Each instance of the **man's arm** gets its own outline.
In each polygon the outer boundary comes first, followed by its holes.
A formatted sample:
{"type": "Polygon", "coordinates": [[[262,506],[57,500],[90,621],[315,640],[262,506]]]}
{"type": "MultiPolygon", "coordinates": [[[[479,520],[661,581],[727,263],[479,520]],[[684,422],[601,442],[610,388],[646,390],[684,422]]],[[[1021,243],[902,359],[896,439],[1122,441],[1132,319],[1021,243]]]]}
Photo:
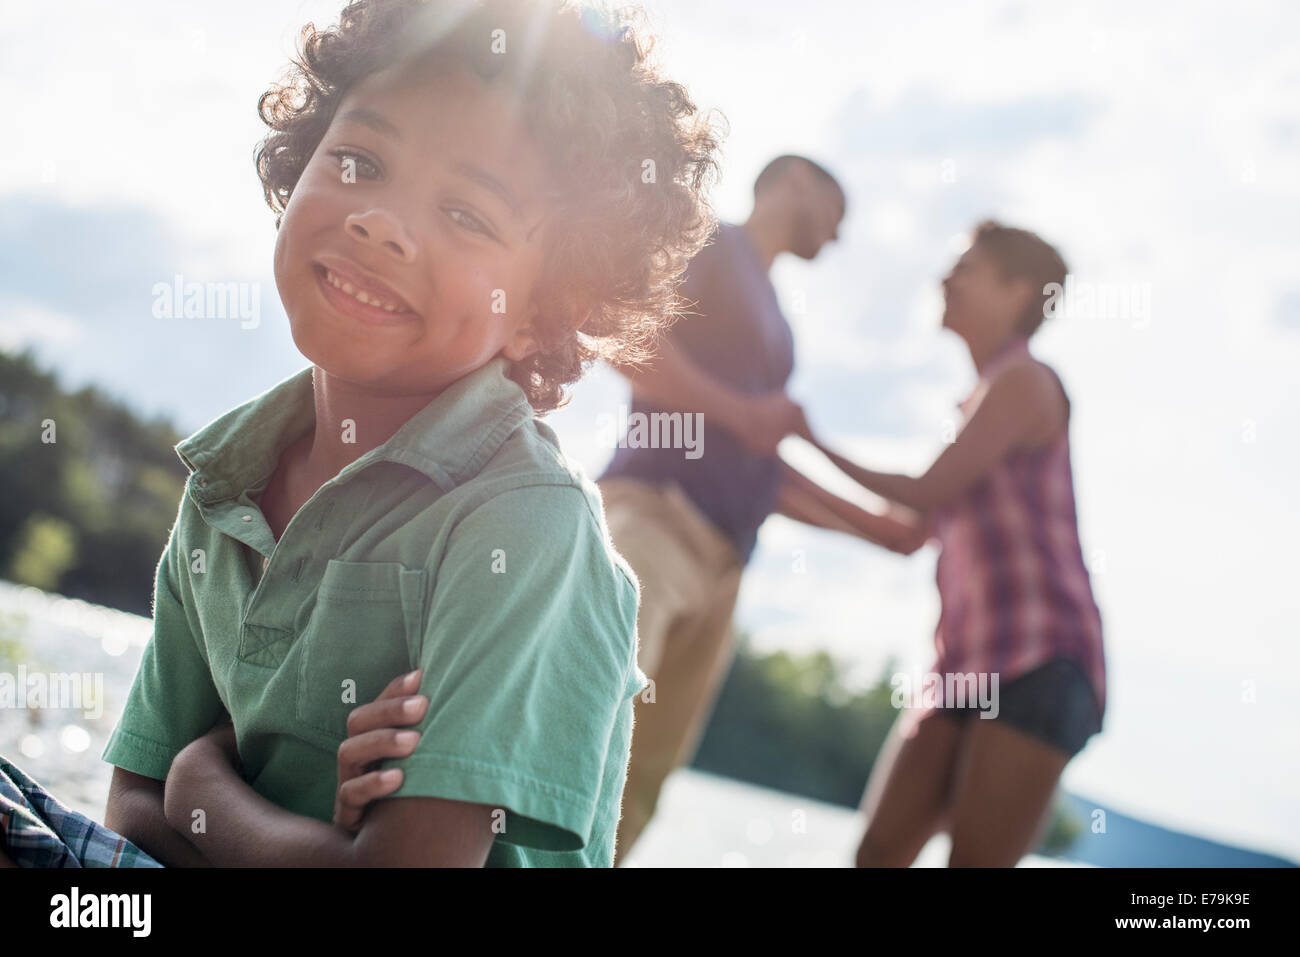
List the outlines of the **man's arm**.
{"type": "Polygon", "coordinates": [[[779,390],[758,396],[742,393],[718,381],[702,370],[665,337],[660,340],[657,355],[646,365],[613,367],[631,383],[634,394],[662,407],[685,409],[703,413],[706,424],[715,424],[736,436],[750,450],[760,454],[775,454],[776,447],[784,437],[797,431],[803,419],[800,407],[779,390]]]}
{"type": "Polygon", "coordinates": [[[187,837],[213,866],[290,867],[483,866],[495,836],[492,827],[494,809],[484,805],[426,797],[392,798],[375,803],[369,810],[356,835],[328,823],[284,810],[255,792],[235,771],[226,747],[210,733],[178,754],[167,783],[165,810],[168,824],[187,837]]]}
{"type": "Polygon", "coordinates": [[[105,826],[123,836],[167,867],[197,867],[210,866],[202,854],[168,823],[164,811],[164,782],[115,767],[113,773],[104,821],[105,826]]]}

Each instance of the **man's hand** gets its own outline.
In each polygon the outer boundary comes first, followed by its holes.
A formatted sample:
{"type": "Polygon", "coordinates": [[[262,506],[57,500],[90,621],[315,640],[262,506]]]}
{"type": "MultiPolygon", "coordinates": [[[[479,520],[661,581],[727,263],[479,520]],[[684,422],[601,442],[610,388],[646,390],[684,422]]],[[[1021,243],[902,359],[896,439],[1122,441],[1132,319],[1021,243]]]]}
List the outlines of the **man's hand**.
{"type": "Polygon", "coordinates": [[[774,455],[779,444],[787,435],[800,433],[807,426],[802,408],[782,391],[775,391],[745,399],[735,421],[730,424],[731,430],[750,451],[762,455],[774,455]]]}
{"type": "Polygon", "coordinates": [[[401,769],[376,770],[374,765],[386,758],[405,757],[413,751],[420,738],[419,732],[409,730],[399,731],[400,726],[416,724],[423,718],[429,702],[425,696],[411,694],[419,688],[422,669],[394,678],[374,701],[356,708],[349,715],[347,723],[348,736],[338,748],[338,782],[333,824],[353,834],[358,833],[367,807],[370,803],[400,787],[403,775],[401,769]]]}

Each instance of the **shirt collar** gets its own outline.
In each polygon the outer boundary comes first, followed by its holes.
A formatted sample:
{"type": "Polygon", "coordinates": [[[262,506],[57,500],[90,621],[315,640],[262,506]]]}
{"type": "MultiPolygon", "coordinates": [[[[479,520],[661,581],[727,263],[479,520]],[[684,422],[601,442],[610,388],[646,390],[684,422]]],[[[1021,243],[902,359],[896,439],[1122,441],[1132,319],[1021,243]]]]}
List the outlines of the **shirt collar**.
{"type": "MultiPolygon", "coordinates": [[[[532,417],[533,411],[521,387],[507,376],[508,360],[499,355],[446,388],[404,424],[386,442],[364,454],[339,473],[358,471],[378,461],[391,461],[418,469],[446,492],[475,475],[512,432],[532,417]]],[[[227,412],[177,444],[174,449],[191,474],[191,492],[200,502],[214,502],[236,497],[272,475],[282,451],[298,437],[314,428],[313,366],[308,366],[243,404],[227,412]]]]}

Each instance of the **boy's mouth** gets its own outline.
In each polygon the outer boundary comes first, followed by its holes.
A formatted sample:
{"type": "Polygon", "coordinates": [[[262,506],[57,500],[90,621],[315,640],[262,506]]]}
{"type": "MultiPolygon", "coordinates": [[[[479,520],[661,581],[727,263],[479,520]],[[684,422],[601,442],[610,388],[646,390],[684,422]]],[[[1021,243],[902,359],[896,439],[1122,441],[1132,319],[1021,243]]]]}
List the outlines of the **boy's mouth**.
{"type": "Polygon", "coordinates": [[[330,266],[316,261],[312,267],[327,299],[348,314],[366,321],[402,321],[416,318],[417,314],[402,297],[385,284],[342,263],[331,260],[330,266]]]}

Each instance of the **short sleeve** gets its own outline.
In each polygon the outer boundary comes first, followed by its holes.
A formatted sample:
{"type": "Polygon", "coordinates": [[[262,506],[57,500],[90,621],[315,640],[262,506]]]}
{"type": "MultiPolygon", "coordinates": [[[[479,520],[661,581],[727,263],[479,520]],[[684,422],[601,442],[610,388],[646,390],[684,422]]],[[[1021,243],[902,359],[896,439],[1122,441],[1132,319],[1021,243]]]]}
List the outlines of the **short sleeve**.
{"type": "Polygon", "coordinates": [[[509,843],[554,851],[578,850],[590,842],[605,779],[607,759],[626,761],[626,754],[610,755],[617,720],[644,682],[635,661],[637,592],[608,543],[584,490],[567,485],[537,485],[499,493],[463,518],[449,537],[435,573],[419,664],[424,670],[421,692],[431,700],[415,753],[383,764],[404,769],[403,784],[389,797],[426,796],[491,805],[505,810],[505,831],[498,836],[509,843]]]}
{"type": "Polygon", "coordinates": [[[184,500],[156,572],[153,608],[153,632],[144,652],[117,725],[101,757],[111,764],[148,777],[165,780],[173,758],[186,745],[213,727],[225,708],[212,681],[209,665],[200,650],[200,637],[194,633],[177,585],[180,580],[179,532],[185,508],[184,500]]]}

